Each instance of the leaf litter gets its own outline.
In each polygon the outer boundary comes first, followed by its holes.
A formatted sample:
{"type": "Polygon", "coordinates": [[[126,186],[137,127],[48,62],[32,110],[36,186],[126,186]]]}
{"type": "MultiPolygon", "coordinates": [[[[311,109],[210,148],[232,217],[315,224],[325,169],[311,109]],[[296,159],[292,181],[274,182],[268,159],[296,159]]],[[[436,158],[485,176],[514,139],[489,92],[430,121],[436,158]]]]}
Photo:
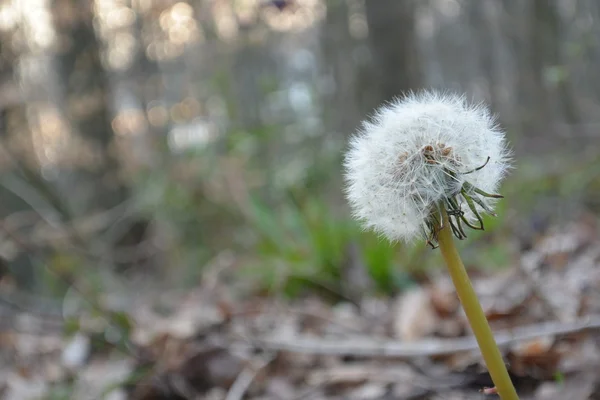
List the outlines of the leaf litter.
{"type": "MultiPolygon", "coordinates": [[[[489,377],[449,279],[442,273],[428,277],[427,281],[392,298],[368,296],[332,305],[314,295],[290,301],[273,296],[240,296],[234,285],[215,274],[189,293],[165,292],[160,297],[169,299],[168,313],[158,309],[154,298],[134,303],[121,317],[130,329],[127,340],[108,334],[107,326],[82,315],[73,334],[65,334],[59,323],[32,330],[34,316],[19,311],[10,321],[30,321],[11,325],[0,333],[0,398],[18,400],[47,398],[160,400],[183,399],[231,400],[372,399],[469,399],[494,398],[489,377]]],[[[546,234],[509,269],[477,276],[473,281],[522,399],[600,399],[600,335],[600,239],[594,226],[579,222],[546,234]]]]}

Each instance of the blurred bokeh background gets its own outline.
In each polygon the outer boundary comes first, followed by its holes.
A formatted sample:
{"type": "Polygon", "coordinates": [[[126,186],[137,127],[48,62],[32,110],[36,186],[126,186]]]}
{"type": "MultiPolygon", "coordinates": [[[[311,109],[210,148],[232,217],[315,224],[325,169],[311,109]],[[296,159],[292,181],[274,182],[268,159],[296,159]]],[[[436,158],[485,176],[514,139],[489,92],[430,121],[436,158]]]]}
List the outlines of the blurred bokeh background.
{"type": "Polygon", "coordinates": [[[0,307],[6,315],[16,308],[37,313],[66,308],[67,299],[80,298],[111,308],[116,302],[126,308],[132,297],[197,287],[217,265],[240,296],[251,294],[295,297],[314,292],[334,302],[366,294],[391,295],[417,283],[442,264],[426,246],[392,245],[361,229],[349,216],[342,192],[341,160],[348,138],[377,105],[409,90],[433,88],[465,93],[470,100],[488,103],[506,130],[515,153],[516,167],[505,183],[498,219],[488,219],[486,233],[473,233],[464,252],[469,267],[486,271],[508,267],[548,229],[582,219],[595,222],[600,212],[600,5],[595,0],[422,0],[3,0],[0,4],[0,307]]]}
{"type": "Polygon", "coordinates": [[[3,0],[0,6],[0,296],[7,305],[42,307],[51,299],[63,299],[76,284],[89,297],[115,291],[131,295],[195,286],[202,280],[206,266],[221,262],[241,292],[295,296],[314,291],[334,300],[363,293],[393,294],[416,282],[431,268],[439,268],[439,258],[424,246],[394,246],[361,229],[350,219],[343,196],[340,164],[348,138],[377,105],[409,90],[435,88],[465,93],[469,99],[488,103],[506,130],[515,153],[516,168],[505,183],[499,219],[489,220],[486,234],[473,234],[464,253],[470,267],[485,269],[505,268],[545,230],[583,216],[594,221],[600,210],[600,3],[592,0],[473,1],[441,0],[3,0]]]}
{"type": "MultiPolygon", "coordinates": [[[[34,388],[32,377],[59,383],[62,398],[83,398],[72,394],[73,375],[100,346],[96,340],[122,346],[120,354],[136,355],[150,329],[133,326],[145,314],[134,311],[137,304],[154,306],[150,324],[173,330],[167,337],[201,337],[190,321],[219,315],[220,328],[238,332],[236,299],[320,299],[328,316],[333,305],[360,302],[361,298],[393,299],[443,270],[439,255],[424,245],[393,245],[362,229],[351,219],[344,199],[341,163],[348,138],[378,105],[410,90],[430,88],[464,93],[470,101],[488,103],[508,135],[515,155],[515,168],[503,185],[498,217],[486,219],[486,232],[473,232],[462,246],[467,266],[480,276],[510,269],[549,232],[577,222],[597,231],[600,197],[600,1],[589,0],[1,0],[0,5],[0,353],[0,398],[8,384],[14,399],[26,398],[21,390],[34,388]],[[61,332],[54,346],[63,361],[49,360],[42,374],[39,354],[47,354],[49,332],[61,332]],[[172,300],[169,306],[153,304],[175,292],[205,293],[204,300],[172,300]],[[172,314],[184,303],[186,307],[175,324],[155,316],[172,314]],[[98,327],[97,316],[108,317],[110,324],[98,327]],[[43,336],[32,342],[33,329],[43,336]]],[[[182,366],[185,376],[206,379],[206,355],[182,366]]],[[[387,305],[376,309],[393,319],[412,318],[405,326],[421,321],[417,305],[395,315],[387,305]]],[[[229,387],[236,375],[226,384],[194,380],[195,388],[229,387]]],[[[532,320],[515,306],[513,326],[532,320]]],[[[262,319],[255,324],[278,327],[288,315],[285,311],[269,325],[262,319]]],[[[381,326],[368,320],[362,333],[373,334],[381,326]]],[[[221,350],[213,351],[219,362],[232,363],[221,350]]],[[[108,375],[101,369],[90,375],[92,381],[108,375]]],[[[193,398],[139,396],[135,399],[193,398]]],[[[252,310],[255,303],[240,303],[243,310],[252,310]]],[[[461,324],[449,336],[465,334],[461,324]]],[[[229,373],[237,374],[242,367],[238,361],[229,373]]],[[[574,316],[573,307],[559,315],[574,316]]],[[[409,334],[417,338],[433,331],[409,334]]],[[[108,372],[119,368],[104,364],[108,372]]]]}

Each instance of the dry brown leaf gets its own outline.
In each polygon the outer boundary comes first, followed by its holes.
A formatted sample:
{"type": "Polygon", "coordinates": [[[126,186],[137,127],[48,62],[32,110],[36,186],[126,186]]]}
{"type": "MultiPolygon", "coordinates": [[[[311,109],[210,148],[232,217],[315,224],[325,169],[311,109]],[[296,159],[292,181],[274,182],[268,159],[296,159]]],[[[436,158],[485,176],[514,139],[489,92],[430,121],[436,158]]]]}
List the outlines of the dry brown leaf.
{"type": "Polygon", "coordinates": [[[394,315],[393,330],[395,337],[399,338],[406,341],[414,341],[431,334],[435,331],[438,323],[438,318],[430,300],[429,294],[422,288],[416,288],[409,291],[397,300],[393,308],[394,315]]]}
{"type": "Polygon", "coordinates": [[[436,330],[436,334],[441,337],[449,338],[461,336],[465,332],[465,328],[463,323],[456,319],[452,318],[445,319],[441,319],[438,324],[438,326],[436,330]]]}
{"type": "Polygon", "coordinates": [[[459,300],[454,287],[450,279],[440,279],[428,288],[428,291],[432,305],[437,313],[442,317],[448,317],[456,312],[460,304],[459,300]]]}
{"type": "Polygon", "coordinates": [[[545,355],[552,347],[555,341],[553,336],[543,336],[535,339],[524,341],[519,342],[511,346],[511,351],[515,356],[520,357],[537,357],[545,355]]]}
{"type": "Polygon", "coordinates": [[[510,369],[515,375],[532,377],[540,379],[545,379],[552,378],[556,372],[560,361],[561,355],[554,346],[555,340],[553,336],[545,336],[534,339],[520,342],[512,346],[509,356],[510,364],[510,369]]]}

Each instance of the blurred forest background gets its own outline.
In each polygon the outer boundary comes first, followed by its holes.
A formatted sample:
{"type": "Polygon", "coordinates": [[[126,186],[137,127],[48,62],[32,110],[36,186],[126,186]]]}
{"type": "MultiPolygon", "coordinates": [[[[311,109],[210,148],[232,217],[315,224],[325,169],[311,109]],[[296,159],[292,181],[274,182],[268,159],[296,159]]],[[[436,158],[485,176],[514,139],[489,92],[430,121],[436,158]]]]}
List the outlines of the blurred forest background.
{"type": "Polygon", "coordinates": [[[426,249],[394,247],[359,229],[350,219],[343,200],[340,161],[348,137],[378,104],[411,89],[436,88],[466,93],[469,99],[489,103],[507,130],[516,154],[517,168],[507,182],[501,218],[490,222],[491,232],[474,237],[474,246],[484,259],[466,257],[478,267],[503,267],[549,223],[562,223],[584,211],[596,215],[600,209],[600,78],[600,3],[590,0],[569,1],[343,0],[194,0],[4,0],[0,6],[0,205],[3,290],[62,297],[77,280],[95,290],[142,276],[170,287],[193,286],[201,278],[204,265],[224,256],[248,282],[248,288],[297,294],[306,288],[347,295],[356,290],[395,291],[410,283],[415,273],[436,264],[434,256],[422,257],[426,249]]]}
{"type": "Polygon", "coordinates": [[[314,291],[334,301],[368,293],[395,294],[440,266],[437,254],[422,246],[393,246],[359,228],[350,217],[343,198],[340,162],[349,136],[376,106],[408,90],[434,88],[466,93],[469,99],[490,104],[515,149],[516,167],[504,187],[499,219],[488,220],[489,231],[471,237],[464,256],[470,267],[488,269],[507,267],[547,229],[584,216],[596,220],[600,209],[600,3],[593,0],[422,0],[1,0],[0,13],[0,310],[7,316],[16,308],[37,312],[62,309],[84,297],[97,302],[127,304],[132,296],[151,296],[166,289],[194,287],[206,279],[205,270],[218,265],[242,294],[255,293],[295,296],[314,291]]]}

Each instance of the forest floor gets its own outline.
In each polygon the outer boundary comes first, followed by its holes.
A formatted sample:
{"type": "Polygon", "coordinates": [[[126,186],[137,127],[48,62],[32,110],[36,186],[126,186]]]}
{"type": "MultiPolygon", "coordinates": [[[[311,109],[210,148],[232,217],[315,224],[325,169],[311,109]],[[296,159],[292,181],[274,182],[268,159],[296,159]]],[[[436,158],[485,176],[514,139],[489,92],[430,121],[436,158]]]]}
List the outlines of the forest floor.
{"type": "MultiPolygon", "coordinates": [[[[111,333],[96,319],[81,321],[75,335],[64,335],[64,328],[40,324],[29,314],[16,315],[13,327],[0,333],[0,398],[12,400],[41,399],[123,399],[146,400],[170,399],[253,400],[349,399],[365,400],[436,399],[479,399],[498,396],[484,394],[484,388],[492,386],[449,279],[442,273],[394,298],[367,296],[355,302],[329,303],[317,297],[306,297],[292,301],[272,296],[240,297],[222,272],[229,260],[217,260],[204,276],[203,284],[188,292],[162,292],[128,309],[133,321],[126,341],[111,341],[111,333]]],[[[510,268],[497,272],[473,273],[474,284],[501,347],[521,399],[560,400],[600,399],[600,255],[600,239],[595,219],[585,218],[544,235],[510,268]]]]}

